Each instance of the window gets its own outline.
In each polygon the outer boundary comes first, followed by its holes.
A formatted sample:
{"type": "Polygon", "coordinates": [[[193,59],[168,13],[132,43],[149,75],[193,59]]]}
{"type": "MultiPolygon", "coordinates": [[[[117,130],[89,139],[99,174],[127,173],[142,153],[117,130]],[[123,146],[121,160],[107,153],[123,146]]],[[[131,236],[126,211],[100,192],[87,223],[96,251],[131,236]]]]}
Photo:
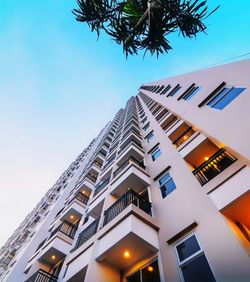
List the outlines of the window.
{"type": "Polygon", "coordinates": [[[228,88],[229,87],[225,87],[217,93],[207,104],[210,107],[222,110],[223,109],[238,96],[247,88],[237,87],[239,88],[234,87],[228,88]]]}
{"type": "Polygon", "coordinates": [[[163,95],[167,93],[168,91],[169,89],[170,91],[171,86],[169,85],[165,87],[165,90],[164,88],[160,94],[161,95],[163,95]]]}
{"type": "Polygon", "coordinates": [[[182,277],[185,282],[214,282],[216,281],[205,255],[200,246],[195,235],[193,234],[188,238],[183,241],[176,246],[176,252],[180,269],[181,271],[182,277]]]}
{"type": "Polygon", "coordinates": [[[188,101],[192,99],[191,98],[197,94],[201,89],[201,87],[200,87],[196,86],[198,87],[193,87],[181,98],[188,101]]]}
{"type": "Polygon", "coordinates": [[[170,92],[167,96],[167,97],[172,96],[174,96],[181,88],[182,87],[178,84],[176,87],[175,86],[171,92],[170,90],[170,92]]]}
{"type": "Polygon", "coordinates": [[[176,187],[175,183],[172,178],[169,172],[166,173],[166,174],[159,179],[159,183],[162,196],[164,198],[176,189],[176,187]]]}
{"type": "Polygon", "coordinates": [[[159,147],[156,147],[151,153],[152,160],[154,161],[161,155],[161,151],[159,147]]]}
{"type": "Polygon", "coordinates": [[[144,123],[146,122],[147,118],[146,116],[141,122],[144,123]]]}
{"type": "Polygon", "coordinates": [[[132,275],[127,278],[127,282],[160,282],[160,278],[158,265],[158,261],[157,260],[143,268],[136,272],[132,275]]]}
{"type": "Polygon", "coordinates": [[[151,131],[146,137],[147,142],[149,143],[154,137],[153,131],[151,131]]]}
{"type": "Polygon", "coordinates": [[[143,128],[144,132],[145,131],[149,128],[150,124],[150,122],[148,122],[143,128]]]}

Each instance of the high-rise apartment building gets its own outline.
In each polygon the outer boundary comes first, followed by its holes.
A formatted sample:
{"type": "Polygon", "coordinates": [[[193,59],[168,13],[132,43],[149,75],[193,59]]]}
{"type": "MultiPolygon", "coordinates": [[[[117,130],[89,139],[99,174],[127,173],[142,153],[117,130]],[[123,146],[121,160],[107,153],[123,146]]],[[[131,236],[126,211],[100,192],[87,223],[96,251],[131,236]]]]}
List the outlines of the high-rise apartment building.
{"type": "Polygon", "coordinates": [[[230,282],[250,282],[250,148],[248,143],[250,138],[250,60],[199,71],[145,84],[140,87],[138,95],[129,99],[125,108],[120,110],[113,119],[70,166],[2,248],[0,253],[2,272],[1,281],[16,282],[80,281],[93,282],[209,282],[213,281],[230,282]]]}

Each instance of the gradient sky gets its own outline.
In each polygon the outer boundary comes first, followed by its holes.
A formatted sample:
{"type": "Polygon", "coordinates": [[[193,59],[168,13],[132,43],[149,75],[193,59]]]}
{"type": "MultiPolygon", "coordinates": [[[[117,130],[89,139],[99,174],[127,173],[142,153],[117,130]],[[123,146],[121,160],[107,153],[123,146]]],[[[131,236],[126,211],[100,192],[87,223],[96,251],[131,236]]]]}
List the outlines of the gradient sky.
{"type": "Polygon", "coordinates": [[[250,19],[249,15],[250,1],[242,0],[207,0],[211,10],[221,3],[221,8],[206,21],[208,26],[207,35],[201,34],[194,40],[183,39],[177,35],[171,36],[173,51],[158,58],[147,55],[144,60],[142,55],[126,59],[122,52],[122,47],[117,45],[104,35],[96,42],[96,35],[91,33],[86,25],[77,23],[70,11],[76,6],[75,0],[0,0],[0,126],[1,130],[0,141],[0,219],[1,223],[0,246],[4,243],[20,223],[78,154],[125,103],[130,96],[137,94],[137,89],[142,83],[231,61],[250,57],[250,19]],[[248,53],[248,56],[237,57],[248,53]]]}

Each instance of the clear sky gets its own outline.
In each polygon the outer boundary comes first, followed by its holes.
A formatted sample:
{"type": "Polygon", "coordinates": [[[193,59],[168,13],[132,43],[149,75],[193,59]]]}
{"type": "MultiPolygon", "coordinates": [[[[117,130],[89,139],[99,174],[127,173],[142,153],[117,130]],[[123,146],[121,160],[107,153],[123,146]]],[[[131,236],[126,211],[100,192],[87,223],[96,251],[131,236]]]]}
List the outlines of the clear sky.
{"type": "Polygon", "coordinates": [[[201,34],[194,40],[183,39],[177,34],[171,38],[173,51],[158,58],[147,55],[144,60],[142,55],[126,59],[122,52],[122,47],[117,45],[104,35],[96,42],[96,35],[91,33],[86,25],[76,22],[70,11],[76,7],[75,0],[0,0],[0,126],[1,130],[0,141],[0,218],[1,224],[0,247],[61,174],[80,152],[125,103],[130,96],[137,94],[137,89],[142,83],[227,62],[234,58],[244,54],[249,54],[234,60],[250,58],[250,19],[249,15],[250,1],[242,0],[207,0],[211,10],[221,3],[221,8],[206,21],[208,26],[207,35],[201,34]]]}

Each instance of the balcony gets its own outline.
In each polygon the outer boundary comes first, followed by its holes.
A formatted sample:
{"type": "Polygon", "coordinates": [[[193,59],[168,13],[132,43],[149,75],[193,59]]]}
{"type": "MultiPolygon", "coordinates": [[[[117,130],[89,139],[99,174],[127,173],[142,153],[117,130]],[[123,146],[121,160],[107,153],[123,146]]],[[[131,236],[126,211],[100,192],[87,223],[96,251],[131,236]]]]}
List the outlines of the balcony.
{"type": "MultiPolygon", "coordinates": [[[[105,214],[109,220],[98,233],[98,243],[95,255],[98,262],[104,262],[111,265],[119,271],[125,270],[133,266],[138,262],[155,254],[159,250],[158,239],[158,227],[154,219],[140,208],[134,205],[132,200],[127,205],[124,201],[124,209],[120,210],[118,201],[116,207],[112,206],[112,209],[118,210],[114,213],[117,214],[112,220],[111,213],[105,214]]],[[[146,206],[149,213],[150,206],[150,202],[146,206]]],[[[134,203],[141,202],[137,197],[134,203]]]]}
{"type": "Polygon", "coordinates": [[[63,221],[59,226],[52,231],[49,237],[42,246],[39,253],[38,254],[37,261],[50,266],[55,265],[64,259],[72,247],[73,240],[77,230],[78,226],[67,221],[63,221]]]}
{"type": "Polygon", "coordinates": [[[29,278],[26,280],[24,281],[27,282],[57,282],[58,280],[59,279],[55,276],[41,269],[35,273],[29,278]]]}
{"type": "Polygon", "coordinates": [[[121,146],[123,146],[123,144],[126,144],[132,141],[136,141],[135,142],[140,144],[142,139],[141,136],[136,133],[137,132],[132,131],[125,137],[127,138],[123,138],[121,142],[121,146]]]}
{"type": "MultiPolygon", "coordinates": [[[[248,253],[250,256],[250,221],[249,210],[250,196],[250,192],[249,190],[244,193],[240,195],[237,199],[233,200],[230,204],[226,206],[221,210],[222,214],[226,217],[229,223],[230,228],[232,228],[234,234],[241,243],[248,253]]],[[[236,187],[240,189],[241,186],[236,187]]],[[[248,178],[249,180],[249,176],[248,174],[248,178]]]]}
{"type": "Polygon", "coordinates": [[[98,218],[95,220],[82,231],[79,235],[75,246],[72,250],[71,252],[75,251],[76,250],[86,242],[92,237],[95,235],[98,229],[99,222],[100,218],[98,218]]]}
{"type": "Polygon", "coordinates": [[[78,181],[76,187],[79,189],[85,190],[89,192],[89,193],[94,190],[94,185],[95,181],[94,183],[89,177],[85,177],[80,181],[78,181]]]}
{"type": "Polygon", "coordinates": [[[193,173],[196,177],[202,186],[204,185],[215,177],[227,168],[237,160],[236,158],[227,152],[223,149],[221,149],[211,156],[208,160],[203,163],[193,171],[193,173]]]}
{"type": "Polygon", "coordinates": [[[170,113],[166,115],[165,114],[165,118],[164,116],[163,118],[159,123],[162,128],[165,132],[169,132],[167,131],[170,130],[173,125],[174,127],[174,124],[178,122],[178,118],[174,115],[170,113]]]}
{"type": "Polygon", "coordinates": [[[131,157],[133,157],[140,162],[143,160],[144,156],[144,150],[143,152],[142,147],[140,144],[133,141],[123,144],[123,145],[119,151],[118,150],[118,155],[117,162],[116,160],[117,165],[121,165],[125,160],[131,157]]]}
{"type": "Polygon", "coordinates": [[[68,202],[68,206],[69,205],[74,201],[81,204],[81,205],[85,205],[86,206],[89,200],[89,198],[86,194],[81,192],[82,191],[78,191],[74,197],[68,202]]]}
{"type": "Polygon", "coordinates": [[[184,123],[182,123],[176,130],[169,135],[169,139],[173,142],[172,143],[176,149],[177,148],[178,148],[188,140],[195,132],[195,130],[191,127],[184,123]]]}
{"type": "Polygon", "coordinates": [[[155,117],[158,122],[158,123],[162,123],[161,122],[169,113],[169,111],[164,108],[162,108],[158,114],[155,116],[157,117],[155,117]]]}
{"type": "Polygon", "coordinates": [[[74,239],[75,234],[78,228],[78,226],[71,223],[67,221],[63,221],[56,229],[52,231],[49,238],[53,237],[56,234],[60,232],[61,233],[67,236],[72,239],[74,239]]]}
{"type": "Polygon", "coordinates": [[[135,192],[139,192],[150,184],[150,180],[148,175],[145,170],[145,166],[140,162],[132,157],[128,158],[123,164],[121,164],[118,168],[113,174],[113,179],[111,183],[111,194],[119,197],[125,193],[128,189],[133,187],[137,191],[135,192]]]}
{"type": "Polygon", "coordinates": [[[110,180],[110,177],[108,177],[108,178],[101,182],[97,184],[94,191],[94,195],[92,196],[95,196],[105,188],[108,184],[110,180]]]}
{"type": "Polygon", "coordinates": [[[131,132],[132,132],[140,138],[141,138],[140,133],[140,129],[135,127],[133,123],[128,129],[125,129],[127,130],[123,132],[122,139],[123,140],[127,138],[127,136],[129,136],[131,132]]]}
{"type": "Polygon", "coordinates": [[[104,219],[103,226],[110,222],[112,220],[126,208],[130,205],[132,204],[138,207],[145,212],[150,215],[151,215],[151,203],[138,194],[134,191],[130,190],[127,192],[118,200],[104,212],[104,219]]]}

